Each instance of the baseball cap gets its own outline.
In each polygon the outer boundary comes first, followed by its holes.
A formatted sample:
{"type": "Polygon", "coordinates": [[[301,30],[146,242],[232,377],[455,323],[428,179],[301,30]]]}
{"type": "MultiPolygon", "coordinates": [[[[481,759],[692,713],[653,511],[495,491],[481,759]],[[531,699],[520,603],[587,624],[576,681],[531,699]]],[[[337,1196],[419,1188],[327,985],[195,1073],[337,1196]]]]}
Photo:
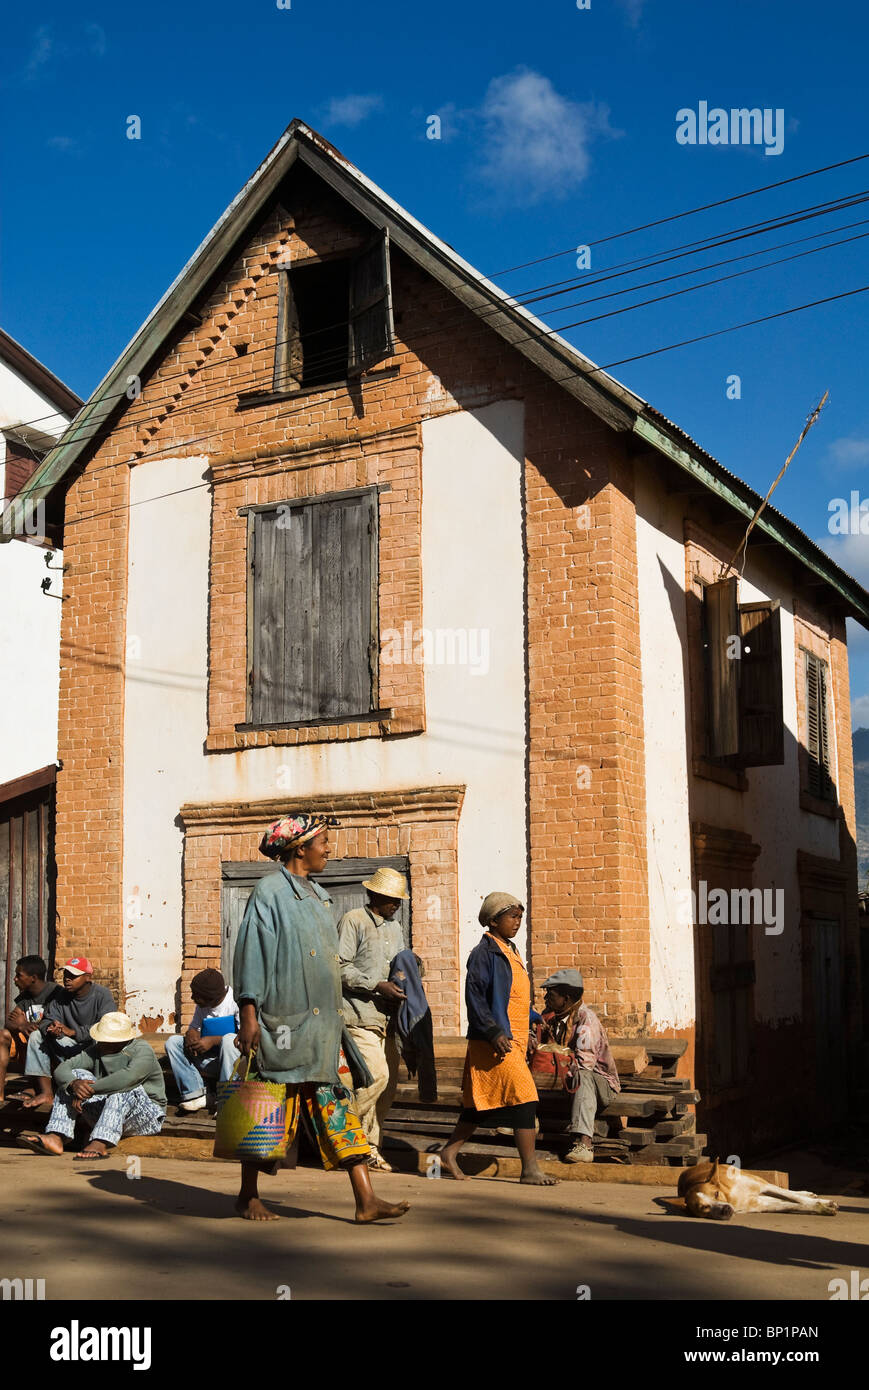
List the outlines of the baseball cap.
{"type": "Polygon", "coordinates": [[[556,989],[563,986],[580,990],[584,989],[582,973],[576,968],[563,968],[558,970],[543,982],[542,987],[545,990],[551,987],[556,989]]]}
{"type": "Polygon", "coordinates": [[[76,956],[65,962],[63,969],[66,972],[76,976],[93,973],[93,969],[91,963],[88,958],[81,956],[76,956]]]}

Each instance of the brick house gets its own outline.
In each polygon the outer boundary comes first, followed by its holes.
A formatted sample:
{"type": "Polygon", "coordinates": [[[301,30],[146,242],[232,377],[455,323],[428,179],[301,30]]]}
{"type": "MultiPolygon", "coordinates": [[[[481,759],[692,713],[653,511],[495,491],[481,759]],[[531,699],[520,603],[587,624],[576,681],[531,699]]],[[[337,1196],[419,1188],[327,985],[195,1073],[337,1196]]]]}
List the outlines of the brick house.
{"type": "MultiPolygon", "coordinates": [[[[477,906],[490,889],[513,890],[528,903],[524,948],[535,980],[557,964],[580,963],[591,1001],[616,1032],[686,1037],[711,1139],[739,1150],[806,1130],[807,1074],[832,1067],[844,1086],[860,1047],[854,809],[845,616],[869,623],[869,596],[783,515],[767,507],[755,529],[741,576],[719,577],[761,499],[658,412],[535,320],[406,213],[311,128],[294,121],[172,285],[33,481],[64,536],[66,562],[57,831],[59,944],[87,951],[145,1030],[171,1027],[189,1014],[188,980],[203,965],[227,965],[246,893],[267,865],[256,856],[263,825],[289,808],[327,808],[341,818],[328,879],[340,906],[358,901],[371,863],[388,861],[409,873],[412,895],[405,927],[423,958],[437,1032],[452,1036],[462,1028],[462,962],[478,937],[477,906]],[[685,909],[692,888],[706,913],[711,893],[758,889],[757,903],[782,903],[781,921],[717,924],[685,909]],[[744,662],[720,655],[735,634],[745,645],[744,662]]],[[[845,1091],[826,1087],[823,1114],[841,1114],[845,1091]]]]}
{"type": "Polygon", "coordinates": [[[23,954],[42,953],[53,966],[55,876],[52,845],[57,746],[62,557],[55,545],[59,535],[47,536],[39,510],[27,513],[17,499],[42,459],[54,445],[82,404],[80,398],[13,338],[0,329],[0,731],[0,1003],[4,1014],[15,992],[13,982],[15,960],[23,954]]]}

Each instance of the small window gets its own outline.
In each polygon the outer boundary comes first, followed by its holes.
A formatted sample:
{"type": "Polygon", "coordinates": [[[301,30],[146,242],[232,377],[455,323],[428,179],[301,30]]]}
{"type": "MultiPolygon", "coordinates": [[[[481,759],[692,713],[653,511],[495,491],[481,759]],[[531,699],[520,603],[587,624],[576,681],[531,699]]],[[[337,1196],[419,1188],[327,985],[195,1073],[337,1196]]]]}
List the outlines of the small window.
{"type": "Polygon", "coordinates": [[[779,600],[739,605],[736,577],[705,586],[703,609],[703,632],[706,686],[706,756],[735,768],[784,764],[783,688],[779,600]]]}
{"type": "Polygon", "coordinates": [[[836,801],[836,790],[831,773],[831,760],[829,730],[829,679],[827,662],[809,651],[804,651],[805,667],[805,699],[808,763],[807,791],[822,800],[836,801]]]}
{"type": "Polygon", "coordinates": [[[384,230],[357,256],[301,265],[280,271],[277,337],[273,386],[276,391],[314,388],[361,374],[394,353],[394,341],[388,232],[384,230]]]}

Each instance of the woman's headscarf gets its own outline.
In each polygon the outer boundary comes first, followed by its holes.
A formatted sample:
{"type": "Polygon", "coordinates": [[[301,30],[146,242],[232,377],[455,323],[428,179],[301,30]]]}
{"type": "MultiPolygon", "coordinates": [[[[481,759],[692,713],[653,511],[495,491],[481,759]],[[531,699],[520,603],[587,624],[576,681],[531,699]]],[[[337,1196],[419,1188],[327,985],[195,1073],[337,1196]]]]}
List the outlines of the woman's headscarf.
{"type": "Polygon", "coordinates": [[[336,817],[332,816],[297,813],[285,817],[273,823],[264,834],[259,847],[261,853],[271,859],[278,859],[291,850],[307,842],[326,829],[338,826],[339,822],[336,817]]]}
{"type": "Polygon", "coordinates": [[[481,925],[488,928],[491,924],[501,913],[510,908],[519,907],[524,909],[524,905],[516,898],[509,893],[501,892],[492,892],[485,898],[479,912],[478,918],[481,925]]]}

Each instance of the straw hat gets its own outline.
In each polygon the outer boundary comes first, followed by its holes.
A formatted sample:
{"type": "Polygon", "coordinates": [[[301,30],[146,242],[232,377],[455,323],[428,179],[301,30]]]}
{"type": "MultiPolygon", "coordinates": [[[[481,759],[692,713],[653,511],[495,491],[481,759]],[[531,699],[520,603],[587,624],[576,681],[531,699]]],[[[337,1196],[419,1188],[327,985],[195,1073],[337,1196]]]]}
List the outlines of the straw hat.
{"type": "Polygon", "coordinates": [[[126,1042],[138,1036],[138,1030],[127,1015],[122,1012],[108,1012],[89,1029],[91,1038],[96,1042],[111,1043],[126,1042]]]}
{"type": "Polygon", "coordinates": [[[394,869],[384,866],[380,866],[371,879],[363,882],[363,886],[373,893],[383,897],[394,899],[409,899],[409,894],[407,881],[404,875],[394,869]]]}

